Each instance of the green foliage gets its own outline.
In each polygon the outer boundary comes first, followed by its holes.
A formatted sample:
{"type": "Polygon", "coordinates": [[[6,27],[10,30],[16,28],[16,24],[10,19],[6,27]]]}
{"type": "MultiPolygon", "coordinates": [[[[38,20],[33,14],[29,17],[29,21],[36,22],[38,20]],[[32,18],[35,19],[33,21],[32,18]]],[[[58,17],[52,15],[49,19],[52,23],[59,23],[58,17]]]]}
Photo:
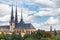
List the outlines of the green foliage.
{"type": "Polygon", "coordinates": [[[5,36],[5,40],[11,40],[11,35],[7,34],[5,36]]]}
{"type": "Polygon", "coordinates": [[[52,40],[49,38],[42,38],[39,40],[52,40]]]}
{"type": "Polygon", "coordinates": [[[0,39],[4,39],[5,38],[5,34],[3,33],[1,34],[0,35],[0,39]]]}
{"type": "Polygon", "coordinates": [[[26,40],[36,40],[34,38],[30,37],[28,38],[24,39],[26,40]]]}
{"type": "Polygon", "coordinates": [[[46,37],[52,38],[53,36],[54,35],[50,32],[46,31],[45,34],[46,37]]]}
{"type": "Polygon", "coordinates": [[[18,34],[12,33],[12,35],[6,34],[2,34],[0,35],[0,39],[9,40],[22,40],[21,34],[18,34]]]}
{"type": "Polygon", "coordinates": [[[15,34],[14,32],[11,36],[11,40],[22,40],[21,34],[15,34]]]}
{"type": "Polygon", "coordinates": [[[30,34],[26,34],[23,38],[23,40],[35,40],[30,34]]]}
{"type": "Polygon", "coordinates": [[[31,34],[34,38],[40,40],[43,36],[43,38],[47,36],[45,36],[45,31],[43,30],[36,30],[38,31],[34,32],[31,34]]]}
{"type": "Polygon", "coordinates": [[[56,35],[53,39],[54,40],[60,40],[60,35],[56,35]]]}
{"type": "Polygon", "coordinates": [[[26,40],[29,38],[30,38],[31,35],[30,34],[26,34],[25,36],[24,34],[23,40],[27,39],[26,40]]]}
{"type": "Polygon", "coordinates": [[[12,33],[11,35],[9,34],[3,34],[5,33],[0,34],[0,40],[2,39],[7,40],[60,40],[60,34],[54,35],[50,32],[42,30],[38,30],[34,32],[33,32],[30,34],[23,35],[25,36],[23,37],[22,38],[21,34],[12,33]],[[52,36],[53,36],[53,37],[52,38],[52,36]]]}

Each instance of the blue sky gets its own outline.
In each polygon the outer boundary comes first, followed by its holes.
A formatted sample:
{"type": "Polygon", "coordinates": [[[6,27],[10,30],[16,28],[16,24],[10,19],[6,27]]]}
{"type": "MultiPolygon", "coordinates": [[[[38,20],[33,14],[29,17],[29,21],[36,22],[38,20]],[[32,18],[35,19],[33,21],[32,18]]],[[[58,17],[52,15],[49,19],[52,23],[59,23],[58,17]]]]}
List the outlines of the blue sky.
{"type": "Polygon", "coordinates": [[[16,1],[17,3],[18,8],[17,6],[18,10],[17,8],[18,12],[18,20],[20,21],[21,16],[20,18],[21,14],[20,16],[21,12],[21,7],[23,10],[23,18],[26,23],[32,23],[33,25],[36,29],[49,30],[50,26],[52,26],[54,30],[55,27],[58,31],[60,28],[60,0],[0,0],[0,25],[9,25],[10,18],[11,10],[11,6],[13,2],[14,7],[13,5],[14,9],[14,15],[15,13],[16,1]]]}

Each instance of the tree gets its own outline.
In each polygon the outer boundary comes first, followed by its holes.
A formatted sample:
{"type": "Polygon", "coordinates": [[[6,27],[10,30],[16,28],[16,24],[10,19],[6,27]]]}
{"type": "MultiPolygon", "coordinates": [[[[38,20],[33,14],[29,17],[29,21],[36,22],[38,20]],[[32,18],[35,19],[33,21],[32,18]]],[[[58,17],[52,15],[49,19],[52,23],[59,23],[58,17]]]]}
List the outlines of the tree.
{"type": "Polygon", "coordinates": [[[28,37],[24,40],[35,40],[35,39],[31,37],[28,37]]]}
{"type": "Polygon", "coordinates": [[[25,36],[24,34],[23,40],[35,40],[30,34],[26,34],[25,36]]]}
{"type": "Polygon", "coordinates": [[[5,38],[5,35],[2,31],[2,34],[0,34],[0,38],[3,39],[5,38]]]}
{"type": "Polygon", "coordinates": [[[6,40],[11,40],[11,35],[10,34],[6,34],[5,39],[6,40]]]}
{"type": "Polygon", "coordinates": [[[45,36],[45,31],[43,30],[38,30],[36,31],[31,34],[35,39],[36,40],[40,40],[43,36],[43,38],[47,36],[45,36]]]}
{"type": "Polygon", "coordinates": [[[27,39],[25,38],[30,38],[31,35],[29,34],[25,34],[23,38],[23,40],[27,39]]]}
{"type": "Polygon", "coordinates": [[[12,33],[11,38],[11,40],[22,40],[21,34],[12,33]]]}
{"type": "Polygon", "coordinates": [[[22,40],[22,38],[21,34],[17,34],[16,39],[18,40],[22,40]]]}
{"type": "Polygon", "coordinates": [[[53,36],[53,34],[51,32],[47,31],[45,33],[46,37],[52,38],[53,36]]]}

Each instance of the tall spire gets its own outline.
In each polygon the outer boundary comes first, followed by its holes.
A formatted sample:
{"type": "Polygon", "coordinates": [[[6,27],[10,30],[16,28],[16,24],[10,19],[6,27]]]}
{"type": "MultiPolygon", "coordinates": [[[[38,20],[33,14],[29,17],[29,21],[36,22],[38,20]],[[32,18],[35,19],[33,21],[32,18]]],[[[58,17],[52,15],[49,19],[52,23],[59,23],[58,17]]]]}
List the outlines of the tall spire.
{"type": "Polygon", "coordinates": [[[52,26],[50,26],[50,32],[52,32],[52,26]]]}
{"type": "Polygon", "coordinates": [[[19,24],[23,25],[24,23],[23,19],[22,8],[21,9],[21,22],[20,20],[19,24]]]}
{"type": "Polygon", "coordinates": [[[17,4],[16,2],[16,7],[15,18],[15,24],[19,23],[18,22],[17,11],[17,4]]]}
{"type": "Polygon", "coordinates": [[[14,22],[14,18],[13,9],[13,3],[12,5],[11,14],[11,18],[10,22],[14,22]]]}
{"type": "Polygon", "coordinates": [[[22,8],[21,9],[21,21],[23,21],[23,19],[22,8]]]}

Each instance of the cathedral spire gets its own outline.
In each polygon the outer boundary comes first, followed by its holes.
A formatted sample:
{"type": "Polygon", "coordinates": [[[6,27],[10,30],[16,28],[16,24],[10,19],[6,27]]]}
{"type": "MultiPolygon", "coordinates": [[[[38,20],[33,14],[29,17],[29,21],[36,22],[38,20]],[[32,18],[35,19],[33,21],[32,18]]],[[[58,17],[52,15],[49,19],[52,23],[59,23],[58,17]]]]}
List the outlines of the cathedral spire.
{"type": "Polygon", "coordinates": [[[21,21],[23,21],[23,19],[22,8],[21,9],[21,21]]]}
{"type": "Polygon", "coordinates": [[[23,18],[22,7],[21,9],[21,21],[18,23],[22,25],[24,24],[23,18]]]}
{"type": "Polygon", "coordinates": [[[13,3],[12,5],[11,14],[11,18],[10,22],[14,22],[14,18],[13,9],[13,3]]]}
{"type": "Polygon", "coordinates": [[[18,22],[17,11],[17,4],[16,2],[16,7],[15,18],[15,24],[19,23],[18,22]]]}

